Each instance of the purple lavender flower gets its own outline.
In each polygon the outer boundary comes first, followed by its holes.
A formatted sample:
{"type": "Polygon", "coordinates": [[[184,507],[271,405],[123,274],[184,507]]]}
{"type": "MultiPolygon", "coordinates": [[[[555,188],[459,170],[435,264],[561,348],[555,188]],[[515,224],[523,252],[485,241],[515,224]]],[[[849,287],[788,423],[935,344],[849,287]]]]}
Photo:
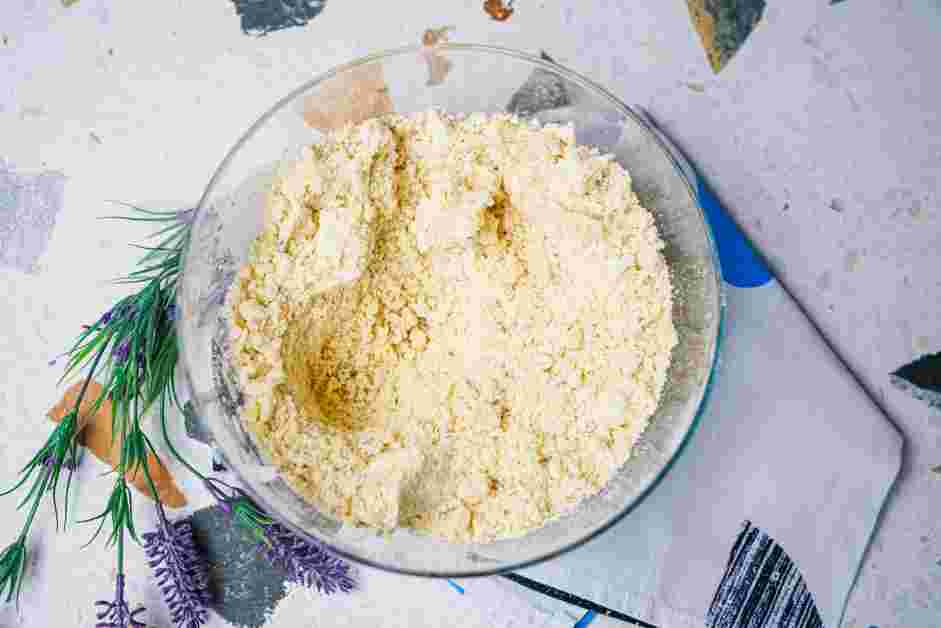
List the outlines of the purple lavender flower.
{"type": "Polygon", "coordinates": [[[180,210],[175,213],[175,218],[178,222],[191,225],[196,215],[196,208],[189,208],[191,209],[180,210]]]}
{"type": "Polygon", "coordinates": [[[204,485],[210,493],[217,501],[219,507],[225,512],[230,515],[235,513],[233,505],[242,500],[247,498],[243,491],[213,477],[204,478],[204,485]]]}
{"type": "MultiPolygon", "coordinates": [[[[79,463],[76,456],[71,453],[66,453],[62,462],[62,466],[69,471],[75,471],[78,467],[79,463]]],[[[55,461],[55,458],[51,451],[43,457],[41,464],[46,467],[52,467],[55,461]]]]}
{"type": "Polygon", "coordinates": [[[204,480],[204,484],[225,512],[231,515],[236,524],[255,535],[264,545],[264,552],[271,563],[284,569],[289,580],[316,589],[322,593],[349,592],[356,586],[353,570],[347,562],[333,555],[319,543],[302,538],[269,517],[255,506],[243,490],[211,477],[204,480]]]}
{"type": "Polygon", "coordinates": [[[266,544],[265,553],[269,560],[286,571],[290,581],[309,587],[328,595],[337,592],[347,593],[353,590],[356,584],[351,567],[346,561],[332,555],[322,546],[312,541],[307,540],[295,534],[280,524],[274,523],[265,527],[264,535],[266,544]]]}
{"type": "Polygon", "coordinates": [[[112,354],[120,364],[126,361],[130,352],[130,339],[126,337],[112,352],[112,354]]]}
{"type": "Polygon", "coordinates": [[[208,607],[210,599],[207,568],[197,551],[194,542],[191,523],[186,520],[170,522],[162,508],[158,503],[158,526],[156,531],[145,533],[143,537],[145,552],[171,614],[171,619],[178,628],[198,628],[208,622],[208,607]]]}
{"type": "Polygon", "coordinates": [[[98,607],[96,628],[146,628],[146,624],[136,618],[146,610],[143,606],[139,606],[132,612],[125,598],[125,581],[123,573],[119,573],[116,580],[116,591],[114,601],[110,602],[102,600],[96,601],[94,606],[98,607]]]}

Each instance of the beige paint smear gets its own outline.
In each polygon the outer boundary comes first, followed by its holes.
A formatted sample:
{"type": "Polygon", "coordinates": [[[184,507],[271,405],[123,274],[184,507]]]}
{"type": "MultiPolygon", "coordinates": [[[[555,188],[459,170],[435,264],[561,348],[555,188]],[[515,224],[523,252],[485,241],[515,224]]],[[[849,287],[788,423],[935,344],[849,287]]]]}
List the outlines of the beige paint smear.
{"type": "Polygon", "coordinates": [[[384,77],[381,63],[375,62],[359,66],[327,80],[315,88],[314,93],[304,98],[303,117],[308,126],[325,131],[338,129],[349,124],[357,124],[371,118],[394,111],[392,100],[384,77]]]}
{"type": "MultiPolygon", "coordinates": [[[[119,464],[121,452],[121,437],[112,437],[112,402],[106,398],[95,413],[91,413],[95,402],[103,393],[102,387],[97,382],[91,381],[88,386],[80,407],[78,427],[80,442],[100,460],[114,468],[119,464]]],[[[161,501],[169,508],[181,508],[187,504],[186,498],[179,488],[170,472],[154,454],[150,453],[147,458],[147,467],[161,501]]],[[[82,386],[81,380],[69,387],[59,402],[48,411],[48,418],[58,424],[74,407],[82,386]]],[[[142,469],[126,475],[133,487],[148,498],[153,499],[151,488],[142,469]]]]}

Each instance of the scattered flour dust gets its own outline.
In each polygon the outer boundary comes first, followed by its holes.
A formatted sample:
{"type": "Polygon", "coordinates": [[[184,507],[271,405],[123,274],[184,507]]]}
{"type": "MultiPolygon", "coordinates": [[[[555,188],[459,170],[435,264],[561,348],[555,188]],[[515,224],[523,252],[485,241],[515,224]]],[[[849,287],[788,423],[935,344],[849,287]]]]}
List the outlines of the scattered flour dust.
{"type": "Polygon", "coordinates": [[[430,112],[405,117],[390,115],[333,131],[273,186],[266,223],[230,297],[232,352],[245,397],[244,416],[288,481],[317,507],[348,523],[386,529],[404,526],[458,542],[483,541],[519,535],[572,508],[580,500],[601,490],[629,453],[657,405],[676,340],[672,319],[671,283],[654,220],[632,191],[629,174],[608,156],[575,143],[572,127],[535,125],[506,115],[451,116],[430,112]]]}

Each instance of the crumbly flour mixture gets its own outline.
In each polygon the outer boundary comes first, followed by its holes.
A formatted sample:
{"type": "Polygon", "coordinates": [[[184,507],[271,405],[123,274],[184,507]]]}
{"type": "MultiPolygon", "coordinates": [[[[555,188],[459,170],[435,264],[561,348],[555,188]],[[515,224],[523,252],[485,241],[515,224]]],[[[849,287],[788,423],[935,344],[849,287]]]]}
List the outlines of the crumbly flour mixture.
{"type": "Polygon", "coordinates": [[[274,186],[265,226],[231,296],[233,355],[245,397],[245,418],[291,484],[319,508],[346,522],[386,529],[402,525],[455,541],[482,541],[522,534],[598,492],[627,457],[658,403],[676,336],[672,321],[671,285],[653,218],[632,192],[630,176],[615,161],[590,148],[576,145],[571,127],[539,127],[510,116],[477,114],[459,118],[431,112],[408,117],[386,116],[332,132],[274,186]]]}

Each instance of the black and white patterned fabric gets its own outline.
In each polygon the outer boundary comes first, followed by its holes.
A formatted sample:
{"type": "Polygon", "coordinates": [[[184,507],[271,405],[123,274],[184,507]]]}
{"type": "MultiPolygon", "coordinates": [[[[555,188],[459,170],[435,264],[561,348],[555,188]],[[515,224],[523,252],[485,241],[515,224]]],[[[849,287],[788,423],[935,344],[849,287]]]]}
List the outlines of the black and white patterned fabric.
{"type": "Polygon", "coordinates": [[[784,550],[766,533],[746,521],[732,549],[727,567],[709,609],[706,625],[710,628],[822,628],[822,621],[802,575],[784,550]]]}

